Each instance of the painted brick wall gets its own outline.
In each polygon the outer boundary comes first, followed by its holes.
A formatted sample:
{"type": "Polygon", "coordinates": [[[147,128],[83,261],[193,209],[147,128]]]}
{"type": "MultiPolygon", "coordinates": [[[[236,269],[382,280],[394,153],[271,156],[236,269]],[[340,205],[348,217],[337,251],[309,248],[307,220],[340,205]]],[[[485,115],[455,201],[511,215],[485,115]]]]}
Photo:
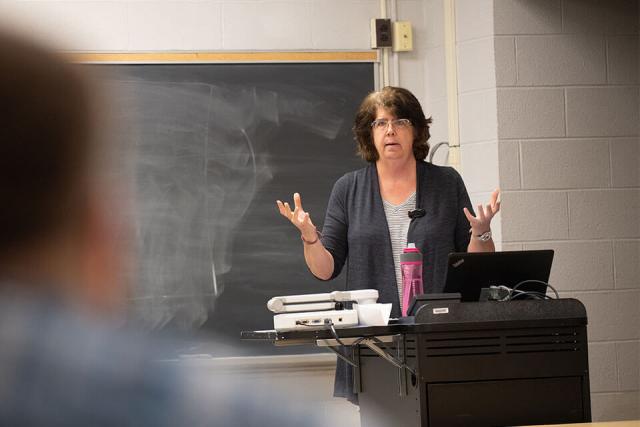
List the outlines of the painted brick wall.
{"type": "Polygon", "coordinates": [[[640,418],[640,187],[638,34],[639,10],[637,0],[494,0],[495,55],[500,183],[503,190],[502,236],[504,249],[526,249],[553,248],[556,252],[551,281],[563,295],[580,299],[588,307],[590,363],[593,417],[595,421],[640,418]]]}
{"type": "MultiPolygon", "coordinates": [[[[443,2],[439,0],[425,0],[425,23],[426,31],[424,40],[425,48],[424,52],[425,68],[422,78],[425,86],[425,98],[422,103],[426,114],[432,117],[433,121],[431,129],[431,145],[435,146],[438,142],[449,141],[448,130],[448,122],[445,55],[444,42],[444,15],[443,2]]],[[[448,152],[445,145],[436,152],[433,163],[446,165],[448,152]]],[[[400,80],[401,85],[404,85],[404,81],[400,80]]]]}
{"type": "MultiPolygon", "coordinates": [[[[498,128],[496,80],[496,65],[494,57],[493,0],[457,0],[455,5],[456,17],[457,80],[458,94],[461,172],[464,178],[474,208],[479,204],[485,204],[489,202],[491,192],[499,186],[499,171],[498,128]]],[[[501,250],[501,214],[492,221],[492,229],[497,249],[501,250]]]]}

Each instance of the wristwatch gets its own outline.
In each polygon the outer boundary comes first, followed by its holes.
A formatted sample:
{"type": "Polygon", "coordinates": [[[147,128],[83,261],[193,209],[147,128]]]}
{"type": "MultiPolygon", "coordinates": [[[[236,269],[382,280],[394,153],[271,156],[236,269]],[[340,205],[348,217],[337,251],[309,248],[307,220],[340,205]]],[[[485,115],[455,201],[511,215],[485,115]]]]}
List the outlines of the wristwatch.
{"type": "Polygon", "coordinates": [[[490,230],[478,235],[472,234],[473,238],[474,238],[481,241],[481,242],[485,242],[489,241],[492,237],[492,233],[490,230]]]}

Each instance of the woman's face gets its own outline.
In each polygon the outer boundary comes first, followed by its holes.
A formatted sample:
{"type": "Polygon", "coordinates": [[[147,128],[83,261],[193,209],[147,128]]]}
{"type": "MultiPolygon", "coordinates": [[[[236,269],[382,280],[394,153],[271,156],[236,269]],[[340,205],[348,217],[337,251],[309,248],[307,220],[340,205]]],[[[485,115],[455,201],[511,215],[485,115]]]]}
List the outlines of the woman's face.
{"type": "Polygon", "coordinates": [[[373,141],[379,156],[379,161],[392,160],[405,160],[413,156],[413,148],[414,130],[409,121],[401,117],[397,117],[388,110],[378,106],[372,130],[373,141]]]}

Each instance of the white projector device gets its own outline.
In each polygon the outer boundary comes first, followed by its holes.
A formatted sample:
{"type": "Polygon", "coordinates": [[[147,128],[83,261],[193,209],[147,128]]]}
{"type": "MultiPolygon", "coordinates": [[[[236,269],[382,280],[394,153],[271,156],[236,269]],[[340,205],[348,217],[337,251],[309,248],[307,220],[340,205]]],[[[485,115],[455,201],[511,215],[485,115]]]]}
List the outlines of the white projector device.
{"type": "Polygon", "coordinates": [[[354,326],[358,324],[358,316],[356,310],[351,309],[347,310],[337,310],[310,312],[289,313],[274,315],[274,330],[281,331],[307,329],[321,329],[326,327],[331,323],[337,328],[341,327],[354,326]]]}
{"type": "Polygon", "coordinates": [[[357,309],[341,309],[342,302],[352,302],[358,304],[375,304],[378,297],[378,290],[366,289],[368,290],[336,291],[330,293],[282,296],[271,298],[266,305],[270,311],[278,314],[274,315],[274,330],[281,331],[311,329],[323,329],[332,326],[338,328],[359,325],[357,309]]]}

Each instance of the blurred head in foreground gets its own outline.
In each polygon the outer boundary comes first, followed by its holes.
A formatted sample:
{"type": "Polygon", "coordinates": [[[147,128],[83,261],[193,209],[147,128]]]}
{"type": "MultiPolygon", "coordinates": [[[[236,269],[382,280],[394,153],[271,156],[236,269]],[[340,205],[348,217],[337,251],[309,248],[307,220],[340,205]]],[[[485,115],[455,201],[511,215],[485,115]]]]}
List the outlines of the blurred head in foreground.
{"type": "Polygon", "coordinates": [[[280,395],[271,384],[246,386],[237,380],[237,376],[202,368],[196,369],[180,364],[157,361],[172,356],[175,349],[128,331],[120,330],[97,313],[107,312],[123,302],[124,288],[118,280],[120,263],[114,217],[118,210],[105,201],[112,190],[105,179],[108,166],[100,163],[108,158],[97,134],[95,92],[77,66],[69,64],[59,55],[31,41],[0,31],[0,222],[0,425],[35,426],[254,426],[315,425],[304,409],[287,398],[283,407],[280,395]]]}
{"type": "Polygon", "coordinates": [[[117,253],[113,230],[108,230],[112,221],[103,207],[105,194],[101,174],[102,166],[97,163],[101,151],[95,131],[97,114],[93,90],[78,68],[68,63],[59,55],[33,42],[12,34],[0,32],[0,101],[3,107],[0,116],[0,225],[0,279],[6,285],[24,288],[37,293],[43,291],[61,298],[95,308],[111,308],[122,300],[123,288],[115,279],[117,272],[117,253]]]}

